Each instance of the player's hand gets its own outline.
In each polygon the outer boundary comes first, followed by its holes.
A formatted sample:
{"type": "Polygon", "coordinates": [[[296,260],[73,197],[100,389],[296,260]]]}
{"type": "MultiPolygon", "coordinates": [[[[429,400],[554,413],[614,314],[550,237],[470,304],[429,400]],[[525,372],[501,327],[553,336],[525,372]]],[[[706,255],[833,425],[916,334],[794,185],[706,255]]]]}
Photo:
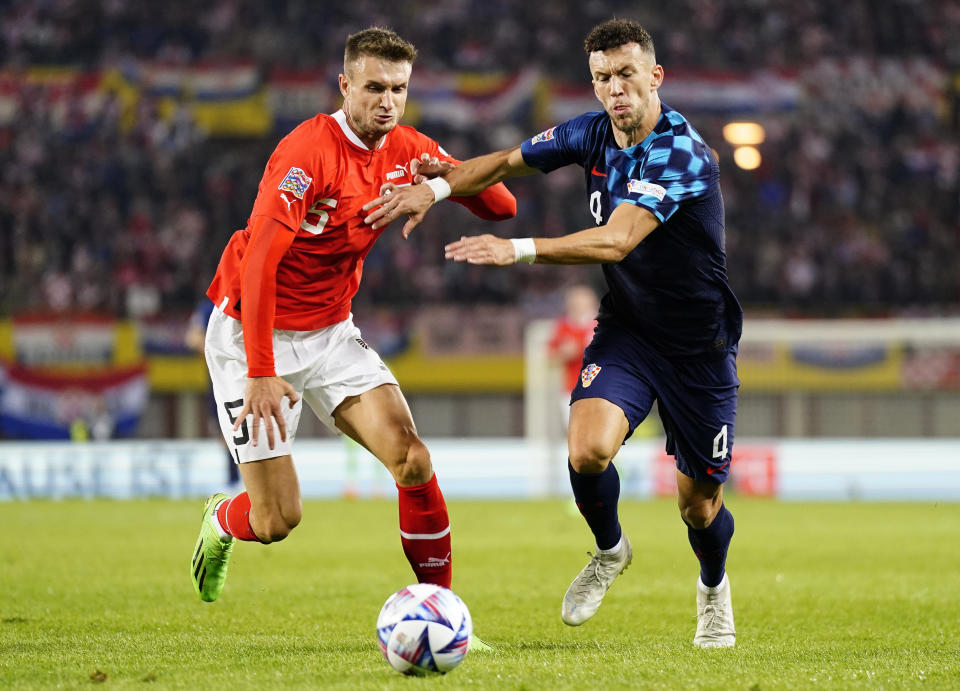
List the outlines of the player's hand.
{"type": "Polygon", "coordinates": [[[471,264],[505,266],[514,264],[516,255],[513,244],[507,239],[499,238],[489,234],[479,236],[461,237],[461,239],[445,246],[445,258],[458,262],[466,262],[471,264]]]}
{"type": "Polygon", "coordinates": [[[409,218],[402,228],[402,235],[406,240],[412,231],[423,219],[427,211],[434,202],[434,191],[425,185],[411,185],[399,187],[391,183],[385,183],[380,189],[380,197],[370,201],[362,207],[364,211],[373,211],[363,219],[368,224],[372,224],[373,229],[382,228],[403,214],[407,214],[409,218]]]}
{"type": "Polygon", "coordinates": [[[245,404],[238,414],[233,430],[237,431],[246,419],[247,415],[253,415],[252,438],[252,445],[257,447],[261,420],[265,426],[268,443],[268,448],[272,450],[275,446],[275,434],[271,418],[275,419],[281,441],[286,442],[287,438],[286,426],[281,406],[281,399],[287,395],[291,410],[301,397],[289,382],[280,377],[272,377],[254,377],[249,379],[246,389],[245,404]]]}
{"type": "Polygon", "coordinates": [[[454,169],[455,165],[447,161],[442,161],[437,157],[424,152],[419,158],[415,158],[410,161],[410,174],[415,185],[423,183],[425,180],[436,177],[442,177],[454,169]]]}

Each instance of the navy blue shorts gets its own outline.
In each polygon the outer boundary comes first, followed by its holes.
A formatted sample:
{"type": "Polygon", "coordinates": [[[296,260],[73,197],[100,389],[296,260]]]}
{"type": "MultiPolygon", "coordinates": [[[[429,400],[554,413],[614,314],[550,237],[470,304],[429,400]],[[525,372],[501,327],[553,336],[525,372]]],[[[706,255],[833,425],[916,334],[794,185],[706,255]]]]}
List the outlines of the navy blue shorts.
{"type": "Polygon", "coordinates": [[[666,452],[674,456],[679,472],[700,481],[723,483],[727,479],[733,443],[739,381],[736,370],[736,353],[731,353],[717,360],[690,362],[675,362],[668,360],[641,339],[626,329],[613,324],[601,322],[590,345],[585,350],[580,379],[571,395],[571,402],[588,398],[603,398],[623,409],[629,424],[628,438],[649,413],[655,399],[666,436],[666,452]]]}

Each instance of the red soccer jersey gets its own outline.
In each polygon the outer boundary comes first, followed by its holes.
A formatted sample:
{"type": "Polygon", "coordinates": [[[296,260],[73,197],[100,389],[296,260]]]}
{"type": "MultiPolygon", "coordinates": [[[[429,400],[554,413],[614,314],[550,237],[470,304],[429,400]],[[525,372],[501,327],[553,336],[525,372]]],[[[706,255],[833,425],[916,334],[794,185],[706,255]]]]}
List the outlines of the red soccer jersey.
{"type": "MultiPolygon", "coordinates": [[[[315,330],[347,319],[361,279],[363,261],[383,229],[375,230],[364,222],[363,204],[380,195],[380,186],[388,181],[399,185],[411,183],[409,161],[425,152],[449,162],[460,163],[440,148],[437,142],[408,126],[398,125],[384,137],[378,149],[369,150],[349,127],[343,110],[331,115],[322,114],[302,123],[279,143],[266,166],[247,228],[235,232],[225,249],[207,295],[229,315],[239,320],[243,302],[241,265],[256,217],[271,217],[295,232],[295,238],[276,268],[276,306],[273,324],[257,324],[268,333],[274,328],[301,331],[315,330]]],[[[497,220],[514,216],[517,202],[501,182],[475,197],[451,198],[467,207],[483,219],[497,220]]],[[[247,363],[252,367],[272,366],[272,363],[247,363]]]]}
{"type": "Polygon", "coordinates": [[[583,351],[592,340],[593,332],[597,324],[595,320],[584,322],[575,322],[566,318],[556,320],[548,346],[549,353],[556,357],[561,349],[568,344],[572,347],[568,348],[576,354],[566,358],[561,363],[563,370],[563,381],[566,391],[571,392],[576,386],[579,375],[583,357],[583,351]]]}
{"type": "MultiPolygon", "coordinates": [[[[342,110],[332,115],[320,114],[297,127],[278,144],[265,169],[247,228],[234,233],[226,248],[207,294],[218,306],[227,298],[225,312],[237,319],[242,308],[240,264],[249,240],[253,218],[262,215],[275,219],[297,233],[292,245],[281,261],[277,271],[277,298],[274,328],[303,331],[318,329],[346,319],[361,279],[363,261],[383,229],[374,230],[364,222],[363,204],[378,196],[384,182],[410,183],[409,161],[425,152],[446,161],[459,162],[444,152],[435,141],[412,128],[400,125],[387,134],[378,150],[368,150],[347,124],[342,110]]],[[[487,208],[490,219],[511,217],[516,203],[502,185],[483,194],[482,205],[468,204],[476,213],[479,205],[487,208]]]]}

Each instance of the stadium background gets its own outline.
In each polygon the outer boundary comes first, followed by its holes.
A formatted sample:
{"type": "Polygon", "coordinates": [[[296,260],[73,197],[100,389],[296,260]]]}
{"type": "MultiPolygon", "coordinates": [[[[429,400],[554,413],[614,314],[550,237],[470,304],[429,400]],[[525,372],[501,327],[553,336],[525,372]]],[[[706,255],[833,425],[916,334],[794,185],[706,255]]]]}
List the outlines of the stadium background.
{"type": "MultiPolygon", "coordinates": [[[[696,2],[644,7],[634,3],[407,2],[391,8],[366,0],[340,5],[220,0],[200,12],[189,2],[139,3],[76,0],[12,1],[0,11],[0,436],[0,499],[79,496],[199,495],[224,483],[223,455],[207,418],[207,379],[202,359],[184,346],[184,333],[230,234],[245,223],[265,161],[277,140],[303,119],[337,109],[344,36],[368,25],[388,25],[419,46],[406,119],[462,158],[505,147],[595,105],[580,45],[586,28],[614,14],[638,18],[650,29],[667,74],[662,99],[689,116],[721,160],[730,280],[748,316],[740,362],[743,384],[734,475],[742,492],[824,498],[960,498],[960,165],[960,10],[954,2],[696,2]],[[730,122],[754,122],[761,127],[732,132],[730,122]]],[[[444,263],[442,244],[467,231],[508,236],[557,236],[592,224],[577,169],[510,181],[519,202],[517,218],[489,227],[453,205],[440,205],[407,243],[388,230],[370,254],[353,312],[366,337],[391,364],[454,495],[513,496],[564,494],[562,434],[554,410],[555,374],[544,367],[543,326],[562,312],[563,290],[578,281],[600,286],[597,267],[524,266],[501,270],[444,263]]],[[[390,494],[389,478],[362,453],[326,436],[323,426],[304,415],[296,453],[308,495],[390,494]]],[[[628,491],[637,497],[671,492],[655,422],[622,453],[628,491]]]]}

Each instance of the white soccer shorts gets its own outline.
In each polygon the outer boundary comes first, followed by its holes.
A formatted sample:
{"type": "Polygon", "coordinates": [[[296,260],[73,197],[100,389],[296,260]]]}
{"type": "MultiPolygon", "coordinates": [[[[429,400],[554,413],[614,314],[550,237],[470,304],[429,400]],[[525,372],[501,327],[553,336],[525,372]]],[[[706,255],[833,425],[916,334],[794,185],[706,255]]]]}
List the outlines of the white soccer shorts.
{"type": "Polygon", "coordinates": [[[287,431],[287,442],[281,442],[275,420],[269,420],[274,429],[274,449],[269,449],[265,426],[261,419],[257,446],[251,444],[252,414],[237,431],[232,430],[237,416],[244,404],[248,369],[241,323],[215,308],[208,323],[205,342],[205,355],[213,387],[221,431],[232,456],[240,463],[255,461],[291,454],[303,403],[307,403],[321,421],[337,435],[332,411],[348,397],[358,395],[384,384],[398,384],[377,353],[362,340],[360,330],[353,324],[352,315],[342,322],[318,330],[306,332],[275,329],[273,333],[274,362],[277,375],[289,382],[302,398],[291,409],[287,397],[280,402],[287,431]]]}

